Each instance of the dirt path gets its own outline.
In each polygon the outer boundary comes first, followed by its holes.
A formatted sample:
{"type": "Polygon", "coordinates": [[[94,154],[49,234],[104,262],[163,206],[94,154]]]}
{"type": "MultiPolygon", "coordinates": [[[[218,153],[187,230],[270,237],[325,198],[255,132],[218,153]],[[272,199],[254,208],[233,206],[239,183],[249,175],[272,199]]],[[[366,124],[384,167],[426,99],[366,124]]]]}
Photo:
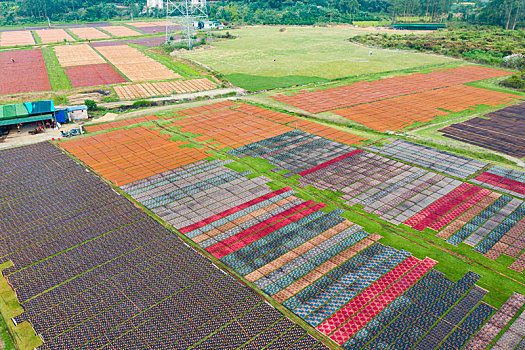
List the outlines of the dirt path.
{"type": "Polygon", "coordinates": [[[0,143],[0,149],[9,147],[18,146],[36,143],[46,141],[52,140],[54,138],[59,138],[61,134],[60,131],[51,129],[46,129],[46,131],[42,133],[36,135],[32,135],[28,134],[26,130],[19,134],[15,131],[11,131],[9,135],[0,143]]]}
{"type": "Polygon", "coordinates": [[[109,119],[105,116],[92,120],[88,123],[85,123],[85,125],[93,124],[107,121],[111,121],[129,118],[144,116],[157,113],[158,112],[167,111],[177,109],[182,109],[189,108],[205,103],[214,103],[224,101],[230,98],[220,98],[216,99],[203,101],[197,101],[188,103],[180,104],[172,104],[164,106],[161,106],[138,110],[119,114],[110,113],[109,119]]]}
{"type": "MultiPolygon", "coordinates": [[[[185,100],[193,100],[197,98],[206,97],[212,98],[223,95],[232,93],[236,93],[238,95],[244,95],[246,92],[246,90],[239,88],[236,87],[232,88],[224,88],[212,90],[202,91],[193,93],[179,94],[171,96],[155,98],[145,98],[149,101],[159,102],[166,101],[176,103],[185,100]]],[[[127,106],[131,105],[136,101],[120,101],[118,102],[103,103],[97,104],[102,107],[115,108],[121,106],[127,106]]]]}

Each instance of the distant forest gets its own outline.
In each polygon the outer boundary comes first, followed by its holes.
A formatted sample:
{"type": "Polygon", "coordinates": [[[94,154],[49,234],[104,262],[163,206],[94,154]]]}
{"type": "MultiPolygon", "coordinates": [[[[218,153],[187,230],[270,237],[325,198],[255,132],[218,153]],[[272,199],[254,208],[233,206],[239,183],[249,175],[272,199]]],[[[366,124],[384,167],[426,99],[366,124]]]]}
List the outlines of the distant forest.
{"type": "Polygon", "coordinates": [[[75,21],[92,21],[105,20],[122,17],[137,17],[144,14],[144,10],[146,5],[146,0],[124,0],[118,1],[104,0],[21,0],[9,1],[0,2],[0,25],[28,23],[40,22],[49,20],[54,21],[70,22],[75,21]]]}
{"type": "MultiPolygon", "coordinates": [[[[525,20],[525,0],[473,0],[469,1],[457,0],[251,0],[220,0],[208,3],[210,17],[224,22],[238,24],[264,24],[305,25],[335,23],[351,23],[357,21],[397,21],[456,22],[466,24],[494,25],[507,29],[523,28],[525,20]]],[[[146,0],[122,0],[118,1],[106,0],[10,0],[0,2],[0,25],[48,21],[92,21],[147,16],[162,17],[164,13],[158,10],[145,10],[146,0]]]]}

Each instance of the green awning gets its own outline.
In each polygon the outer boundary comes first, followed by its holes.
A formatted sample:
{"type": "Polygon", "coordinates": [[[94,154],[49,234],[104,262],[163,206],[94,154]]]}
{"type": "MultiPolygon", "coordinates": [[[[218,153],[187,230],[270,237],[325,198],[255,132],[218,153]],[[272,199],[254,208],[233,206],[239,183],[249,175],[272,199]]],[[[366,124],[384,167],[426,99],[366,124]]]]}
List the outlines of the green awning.
{"type": "Polygon", "coordinates": [[[54,104],[52,100],[45,100],[41,101],[29,102],[24,104],[30,114],[46,114],[54,112],[55,110],[54,104]]]}
{"type": "Polygon", "coordinates": [[[25,104],[21,103],[18,104],[6,105],[4,105],[0,106],[0,120],[25,117],[29,116],[30,113],[29,113],[27,108],[25,104]]]}
{"type": "Polygon", "coordinates": [[[448,27],[443,23],[393,23],[390,25],[394,28],[398,29],[417,30],[435,30],[448,27]]]}
{"type": "Polygon", "coordinates": [[[55,110],[54,104],[52,100],[45,100],[43,101],[38,101],[25,103],[21,103],[8,105],[0,105],[0,121],[18,118],[23,118],[36,115],[47,115],[52,114],[55,110]]]}
{"type": "Polygon", "coordinates": [[[53,115],[51,114],[45,114],[47,115],[31,116],[33,117],[18,118],[2,120],[0,120],[0,126],[11,125],[15,125],[19,123],[26,123],[40,121],[54,119],[53,115]]]}

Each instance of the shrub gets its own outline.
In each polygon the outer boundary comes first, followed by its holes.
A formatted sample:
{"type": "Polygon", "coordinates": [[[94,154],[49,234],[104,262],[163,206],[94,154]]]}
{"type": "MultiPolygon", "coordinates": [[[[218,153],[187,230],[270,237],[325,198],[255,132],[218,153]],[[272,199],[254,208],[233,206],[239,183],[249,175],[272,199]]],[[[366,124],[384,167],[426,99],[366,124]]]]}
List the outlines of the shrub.
{"type": "Polygon", "coordinates": [[[466,52],[463,52],[462,55],[465,58],[467,58],[478,62],[491,64],[496,65],[501,64],[503,59],[502,59],[501,55],[496,54],[491,51],[486,51],[478,49],[474,49],[466,52]]]}
{"type": "Polygon", "coordinates": [[[53,97],[54,104],[59,105],[67,105],[68,103],[68,99],[66,95],[57,95],[53,97]]]}
{"type": "Polygon", "coordinates": [[[502,62],[505,67],[507,67],[515,69],[525,69],[525,56],[522,54],[514,54],[503,57],[503,62],[502,62]]]}
{"type": "Polygon", "coordinates": [[[525,71],[523,72],[518,74],[512,75],[513,76],[507,78],[500,82],[500,85],[510,88],[521,90],[525,90],[525,71]]]}
{"type": "Polygon", "coordinates": [[[147,100],[146,100],[140,99],[142,100],[137,100],[133,102],[132,106],[135,107],[149,106],[153,104],[155,102],[147,100]]]}
{"type": "Polygon", "coordinates": [[[97,110],[98,108],[97,103],[93,100],[88,100],[90,99],[86,100],[85,99],[84,103],[88,108],[88,110],[97,110]]]}
{"type": "Polygon", "coordinates": [[[424,52],[434,52],[449,56],[462,58],[493,65],[501,65],[515,69],[525,69],[525,63],[525,30],[508,31],[486,27],[470,27],[466,29],[450,29],[434,31],[424,35],[414,35],[413,33],[405,35],[391,34],[370,34],[362,36],[355,36],[349,40],[376,47],[416,50],[424,52]]]}
{"type": "Polygon", "coordinates": [[[164,44],[161,45],[161,47],[165,52],[169,54],[170,53],[174,50],[174,46],[169,44],[164,43],[164,44]]]}

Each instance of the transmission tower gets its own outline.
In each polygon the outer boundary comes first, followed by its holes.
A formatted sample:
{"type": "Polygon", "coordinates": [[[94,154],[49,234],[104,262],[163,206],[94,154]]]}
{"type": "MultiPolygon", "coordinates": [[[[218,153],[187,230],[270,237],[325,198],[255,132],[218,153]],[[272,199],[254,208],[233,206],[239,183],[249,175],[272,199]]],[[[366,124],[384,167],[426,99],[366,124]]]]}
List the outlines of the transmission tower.
{"type": "Polygon", "coordinates": [[[166,43],[171,43],[175,37],[175,33],[179,32],[182,26],[182,41],[187,43],[188,50],[191,50],[194,42],[196,40],[195,33],[198,29],[202,29],[206,30],[206,36],[208,40],[211,40],[211,34],[209,26],[202,28],[198,28],[202,25],[209,23],[206,2],[206,0],[166,0],[166,43]]]}

